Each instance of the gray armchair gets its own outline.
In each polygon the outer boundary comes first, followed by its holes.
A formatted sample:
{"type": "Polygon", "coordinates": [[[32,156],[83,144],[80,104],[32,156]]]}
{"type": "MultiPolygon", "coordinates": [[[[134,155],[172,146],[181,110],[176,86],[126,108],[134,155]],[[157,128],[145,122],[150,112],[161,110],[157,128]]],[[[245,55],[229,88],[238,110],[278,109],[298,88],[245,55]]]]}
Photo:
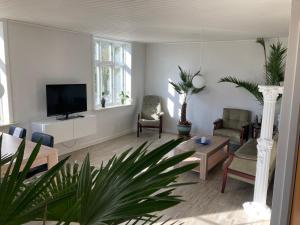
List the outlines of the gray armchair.
{"type": "Polygon", "coordinates": [[[249,130],[249,129],[251,122],[251,112],[247,110],[240,109],[224,108],[223,113],[223,118],[219,119],[214,122],[214,128],[213,135],[218,136],[222,136],[227,137],[230,139],[230,143],[238,145],[242,145],[244,142],[244,140],[248,140],[249,130]]]}
{"type": "Polygon", "coordinates": [[[161,110],[161,98],[158,96],[151,95],[147,96],[144,96],[143,100],[142,111],[142,112],[138,114],[137,129],[137,137],[139,137],[141,132],[142,132],[142,128],[158,128],[159,130],[159,138],[161,138],[162,128],[162,119],[163,113],[161,110]]]}

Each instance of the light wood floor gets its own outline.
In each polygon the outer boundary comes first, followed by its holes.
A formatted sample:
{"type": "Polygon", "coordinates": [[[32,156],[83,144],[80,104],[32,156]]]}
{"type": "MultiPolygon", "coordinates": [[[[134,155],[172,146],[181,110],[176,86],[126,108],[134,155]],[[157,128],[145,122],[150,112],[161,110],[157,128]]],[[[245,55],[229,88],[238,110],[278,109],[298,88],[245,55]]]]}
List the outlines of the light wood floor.
{"type": "MultiPolygon", "coordinates": [[[[162,212],[165,218],[172,218],[172,221],[178,221],[188,225],[215,225],[220,224],[225,225],[234,224],[238,225],[263,224],[269,224],[269,221],[257,221],[254,219],[248,219],[244,213],[242,206],[244,202],[253,200],[253,186],[229,178],[224,195],[220,193],[220,189],[222,176],[222,165],[220,165],[208,173],[208,178],[205,182],[199,180],[198,174],[194,172],[189,172],[181,176],[179,179],[184,182],[200,182],[194,185],[181,187],[176,190],[176,194],[182,195],[185,201],[177,206],[162,212]]],[[[69,160],[81,162],[87,153],[90,153],[91,163],[98,167],[102,161],[107,162],[114,154],[118,154],[131,147],[135,147],[146,141],[152,142],[151,148],[153,148],[169,140],[178,137],[173,134],[163,134],[161,139],[158,139],[158,134],[148,131],[142,134],[140,138],[136,138],[135,133],[127,135],[84,149],[72,153],[69,160]]],[[[268,199],[269,205],[271,200],[271,190],[269,190],[269,195],[268,199]]]]}

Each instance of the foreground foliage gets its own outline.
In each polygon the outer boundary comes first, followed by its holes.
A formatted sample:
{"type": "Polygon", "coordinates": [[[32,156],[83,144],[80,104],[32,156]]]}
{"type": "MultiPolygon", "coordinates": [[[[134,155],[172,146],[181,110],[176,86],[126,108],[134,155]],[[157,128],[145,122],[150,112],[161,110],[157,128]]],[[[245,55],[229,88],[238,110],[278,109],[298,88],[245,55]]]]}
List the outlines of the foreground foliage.
{"type": "MultiPolygon", "coordinates": [[[[0,173],[4,163],[10,162],[8,168],[0,180],[0,225],[17,225],[32,221],[57,221],[57,224],[69,224],[73,221],[83,225],[102,224],[112,225],[121,223],[134,224],[152,224],[160,219],[152,213],[174,206],[182,201],[181,197],[172,194],[173,190],[184,183],[176,183],[177,176],[194,168],[197,164],[191,164],[174,168],[179,163],[194,153],[192,151],[169,157],[165,156],[179,144],[181,140],[173,140],[149,152],[147,143],[143,144],[135,150],[129,149],[119,156],[114,156],[106,165],[102,163],[100,168],[91,167],[89,155],[87,155],[82,165],[67,163],[67,158],[63,160],[44,174],[30,182],[26,181],[26,176],[40,148],[40,142],[36,145],[22,172],[19,172],[24,154],[25,140],[21,143],[16,154],[12,156],[1,157],[0,173]]],[[[0,141],[1,147],[2,135],[0,141]]]]}

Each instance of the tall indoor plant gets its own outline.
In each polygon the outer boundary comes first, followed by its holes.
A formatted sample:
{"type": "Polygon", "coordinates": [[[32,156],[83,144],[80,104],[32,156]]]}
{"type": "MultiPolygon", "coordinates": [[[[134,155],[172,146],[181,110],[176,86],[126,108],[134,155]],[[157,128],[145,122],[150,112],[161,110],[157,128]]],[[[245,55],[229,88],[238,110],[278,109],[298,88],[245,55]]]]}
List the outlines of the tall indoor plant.
{"type": "MultiPolygon", "coordinates": [[[[265,81],[261,85],[280,85],[284,81],[285,61],[286,56],[287,48],[283,46],[283,43],[279,41],[275,44],[271,44],[269,48],[270,48],[269,54],[267,57],[267,53],[266,44],[264,38],[257,38],[256,42],[262,46],[264,51],[265,67],[265,81]]],[[[221,78],[219,82],[225,82],[232,83],[236,85],[236,87],[245,89],[253,95],[262,106],[263,103],[263,97],[261,92],[259,92],[258,87],[259,83],[251,81],[244,81],[232,76],[226,76],[228,77],[221,78]]]]}
{"type": "Polygon", "coordinates": [[[113,225],[124,223],[129,224],[135,224],[140,221],[144,224],[154,224],[160,218],[152,213],[169,208],[181,202],[181,197],[171,193],[177,185],[184,185],[176,182],[177,176],[196,167],[195,163],[174,168],[174,166],[193,154],[195,152],[188,152],[166,158],[167,154],[180,143],[180,140],[173,140],[151,151],[147,150],[148,143],[143,144],[135,150],[129,149],[120,155],[112,157],[105,165],[101,164],[100,168],[96,168],[90,164],[89,155],[87,155],[82,165],[67,163],[65,159],[60,162],[38,178],[26,181],[26,176],[39,151],[41,143],[37,143],[21,173],[20,170],[25,148],[25,139],[20,145],[16,154],[12,156],[2,156],[1,151],[2,136],[0,136],[0,154],[1,158],[0,165],[0,225],[18,225],[33,221],[40,221],[44,223],[48,221],[57,221],[57,224],[68,224],[72,222],[82,225],[94,225],[98,224],[113,225]],[[8,163],[9,165],[5,173],[3,165],[8,163]]]}
{"type": "Polygon", "coordinates": [[[191,122],[187,120],[186,116],[187,112],[187,104],[190,96],[194,94],[196,94],[202,91],[205,87],[203,79],[201,73],[200,75],[200,70],[193,74],[189,72],[185,71],[179,66],[178,66],[180,73],[179,73],[181,81],[177,83],[171,82],[172,81],[169,82],[174,88],[177,93],[184,96],[183,105],[182,103],[181,112],[181,117],[178,123],[177,128],[180,135],[189,135],[190,133],[192,123],[191,122]]]}

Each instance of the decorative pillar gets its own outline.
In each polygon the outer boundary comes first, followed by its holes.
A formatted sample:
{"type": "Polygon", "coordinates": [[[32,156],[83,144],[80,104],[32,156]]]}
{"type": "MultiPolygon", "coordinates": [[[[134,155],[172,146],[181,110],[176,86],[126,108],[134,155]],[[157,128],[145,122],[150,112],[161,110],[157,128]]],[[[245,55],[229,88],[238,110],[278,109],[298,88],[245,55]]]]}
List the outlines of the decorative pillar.
{"type": "Polygon", "coordinates": [[[247,214],[252,217],[264,219],[270,219],[271,214],[271,210],[266,204],[267,192],[268,188],[269,168],[270,159],[273,142],[273,131],[275,112],[275,108],[278,96],[283,93],[283,87],[279,86],[259,86],[259,91],[262,92],[264,101],[262,120],[261,131],[260,137],[257,141],[257,158],[256,173],[254,191],[254,198],[253,202],[247,202],[243,204],[244,209],[247,214]]]}

